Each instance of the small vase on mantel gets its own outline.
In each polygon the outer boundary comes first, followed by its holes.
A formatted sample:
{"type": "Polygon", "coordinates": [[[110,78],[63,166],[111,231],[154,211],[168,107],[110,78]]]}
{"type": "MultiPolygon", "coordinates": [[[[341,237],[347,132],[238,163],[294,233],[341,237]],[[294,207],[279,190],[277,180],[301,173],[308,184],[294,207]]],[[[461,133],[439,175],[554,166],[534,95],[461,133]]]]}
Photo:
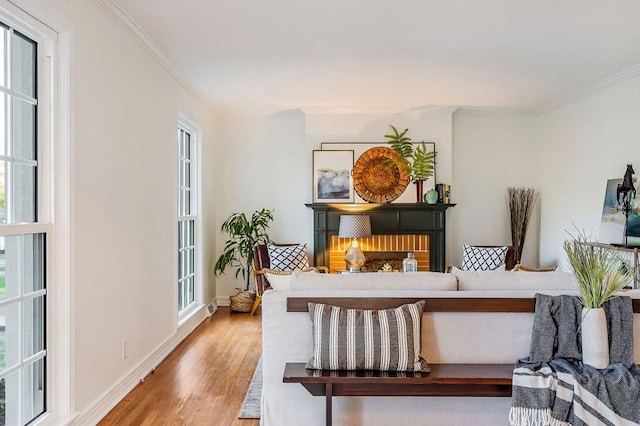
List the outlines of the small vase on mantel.
{"type": "Polygon", "coordinates": [[[583,307],[582,312],[581,335],[583,364],[587,364],[595,368],[600,369],[609,367],[609,347],[606,318],[604,308],[589,308],[583,307]]]}
{"type": "Polygon", "coordinates": [[[416,180],[413,182],[417,185],[416,186],[417,203],[422,203],[423,201],[423,189],[424,181],[422,180],[416,180]]]}
{"type": "Polygon", "coordinates": [[[437,202],[438,198],[438,192],[433,189],[429,189],[424,195],[424,201],[429,204],[434,204],[437,202]]]}

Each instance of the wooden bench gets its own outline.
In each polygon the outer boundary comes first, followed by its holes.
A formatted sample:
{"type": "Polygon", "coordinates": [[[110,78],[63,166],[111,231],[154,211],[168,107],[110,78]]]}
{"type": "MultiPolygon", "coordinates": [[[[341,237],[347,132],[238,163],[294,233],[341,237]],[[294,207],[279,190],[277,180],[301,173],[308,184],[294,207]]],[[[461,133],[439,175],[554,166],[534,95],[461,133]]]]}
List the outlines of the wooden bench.
{"type": "MultiPolygon", "coordinates": [[[[332,425],[332,397],[337,396],[407,396],[482,397],[511,397],[513,364],[430,364],[431,373],[401,373],[370,371],[347,371],[309,370],[304,367],[305,363],[286,363],[283,378],[283,383],[300,383],[312,396],[325,396],[325,407],[326,425],[332,425]]],[[[533,313],[535,308],[535,298],[433,298],[429,299],[417,298],[354,298],[288,297],[287,302],[287,312],[308,312],[308,302],[329,304],[348,308],[371,309],[390,309],[406,303],[414,303],[420,300],[426,300],[424,312],[533,313]]],[[[634,313],[640,313],[640,299],[633,301],[634,313]]]]}

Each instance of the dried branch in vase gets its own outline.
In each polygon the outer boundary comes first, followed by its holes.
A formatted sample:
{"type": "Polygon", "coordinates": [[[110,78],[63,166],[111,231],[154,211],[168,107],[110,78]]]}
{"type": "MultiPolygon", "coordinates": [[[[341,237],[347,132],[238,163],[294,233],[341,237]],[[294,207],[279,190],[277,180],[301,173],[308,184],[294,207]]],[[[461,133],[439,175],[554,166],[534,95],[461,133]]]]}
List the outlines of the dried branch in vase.
{"type": "Polygon", "coordinates": [[[515,249],[515,259],[519,262],[521,258],[527,230],[532,211],[537,198],[537,194],[534,188],[524,188],[508,187],[506,197],[510,221],[512,244],[515,249]]]}

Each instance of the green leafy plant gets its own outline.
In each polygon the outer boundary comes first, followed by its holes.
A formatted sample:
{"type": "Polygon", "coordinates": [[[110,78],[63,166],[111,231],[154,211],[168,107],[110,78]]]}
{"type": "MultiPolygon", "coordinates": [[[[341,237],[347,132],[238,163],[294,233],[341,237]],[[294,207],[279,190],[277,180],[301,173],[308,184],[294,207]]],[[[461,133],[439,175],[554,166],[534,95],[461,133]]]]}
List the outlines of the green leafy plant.
{"type": "Polygon", "coordinates": [[[242,276],[242,279],[246,281],[246,290],[249,290],[249,283],[251,268],[253,260],[253,250],[257,245],[270,243],[271,241],[267,231],[269,222],[273,221],[273,210],[263,209],[253,213],[249,220],[244,213],[234,213],[228,217],[222,225],[221,230],[223,234],[228,234],[229,238],[225,243],[225,247],[223,252],[217,260],[214,266],[214,272],[217,277],[225,272],[228,268],[235,268],[235,278],[242,276]]]}
{"type": "Polygon", "coordinates": [[[599,308],[608,300],[615,296],[615,293],[623,289],[633,278],[633,273],[613,249],[590,241],[583,232],[578,232],[577,236],[570,235],[571,239],[565,241],[563,246],[575,275],[581,300],[584,306],[588,308],[599,308]]]}
{"type": "Polygon", "coordinates": [[[393,150],[399,154],[399,158],[389,160],[389,165],[395,165],[405,170],[411,176],[413,181],[422,180],[426,180],[434,174],[437,152],[427,150],[426,144],[423,140],[419,145],[415,147],[407,135],[408,128],[401,132],[393,125],[389,125],[393,133],[384,135],[393,150]]]}

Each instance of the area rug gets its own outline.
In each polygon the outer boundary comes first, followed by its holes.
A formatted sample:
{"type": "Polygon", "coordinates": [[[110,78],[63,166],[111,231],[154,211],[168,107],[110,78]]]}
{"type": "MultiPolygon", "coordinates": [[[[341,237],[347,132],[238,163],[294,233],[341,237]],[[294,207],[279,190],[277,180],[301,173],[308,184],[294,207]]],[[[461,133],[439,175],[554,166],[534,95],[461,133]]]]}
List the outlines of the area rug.
{"type": "Polygon", "coordinates": [[[246,394],[245,398],[238,415],[238,418],[253,419],[260,419],[261,398],[263,382],[262,363],[262,357],[259,358],[253,377],[246,394]]]}

